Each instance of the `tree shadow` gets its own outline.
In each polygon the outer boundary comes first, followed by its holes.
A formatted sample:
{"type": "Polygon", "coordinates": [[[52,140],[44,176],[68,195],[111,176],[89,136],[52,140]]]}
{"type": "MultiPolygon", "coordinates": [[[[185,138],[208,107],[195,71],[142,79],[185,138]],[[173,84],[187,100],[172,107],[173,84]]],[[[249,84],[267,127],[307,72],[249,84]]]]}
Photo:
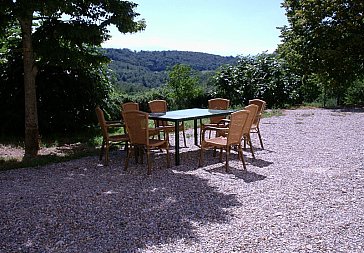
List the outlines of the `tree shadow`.
{"type": "Polygon", "coordinates": [[[228,172],[225,171],[225,165],[223,164],[221,164],[221,166],[213,168],[214,169],[206,169],[206,171],[211,172],[225,174],[230,174],[235,176],[235,178],[241,179],[246,183],[252,183],[258,181],[263,180],[267,177],[266,176],[259,174],[255,173],[257,172],[249,171],[248,167],[246,171],[241,168],[236,168],[232,166],[230,166],[228,172]]]}
{"type": "MultiPolygon", "coordinates": [[[[262,168],[267,167],[273,164],[273,162],[266,161],[258,158],[256,153],[256,158],[254,159],[250,157],[251,155],[250,150],[246,150],[248,151],[243,151],[244,158],[246,163],[247,163],[247,167],[250,164],[257,167],[262,168]]],[[[203,166],[209,166],[214,164],[219,163],[219,151],[216,152],[216,156],[214,158],[213,154],[213,150],[209,149],[211,150],[208,150],[204,151],[204,162],[203,166]]],[[[196,160],[196,167],[198,166],[198,162],[200,154],[200,150],[192,150],[194,151],[190,151],[183,153],[182,153],[181,157],[190,159],[191,160],[196,160]]],[[[236,151],[232,150],[230,156],[230,160],[232,161],[239,160],[239,162],[241,162],[239,159],[236,151]]],[[[223,152],[223,162],[225,162],[225,155],[223,152]]],[[[274,151],[264,150],[271,153],[275,152],[274,151]]],[[[190,169],[194,169],[191,166],[190,169]]]]}
{"type": "MultiPolygon", "coordinates": [[[[29,169],[8,171],[0,175],[0,190],[4,196],[0,213],[0,236],[2,240],[0,248],[15,249],[21,251],[50,251],[71,252],[104,251],[135,252],[149,246],[156,246],[180,240],[198,242],[199,238],[196,232],[197,226],[202,226],[208,223],[223,223],[229,221],[230,215],[227,208],[240,205],[234,194],[226,194],[209,185],[209,181],[193,175],[182,173],[176,173],[169,169],[155,169],[150,177],[146,175],[145,165],[134,167],[132,171],[123,171],[120,165],[116,166],[102,167],[82,165],[76,166],[68,162],[60,167],[52,166],[36,170],[29,169]]],[[[93,157],[93,163],[98,158],[93,157]]]]}
{"type": "Polygon", "coordinates": [[[5,170],[28,167],[34,167],[49,164],[63,162],[83,157],[94,155],[99,153],[99,149],[96,149],[95,147],[80,143],[73,143],[69,144],[63,144],[60,146],[40,148],[37,156],[33,158],[25,157],[24,154],[24,150],[21,148],[16,148],[3,156],[0,157],[0,171],[5,170]]]}
{"type": "MultiPolygon", "coordinates": [[[[239,159],[236,151],[231,152],[229,161],[234,161],[238,163],[229,162],[229,170],[227,173],[225,170],[225,157],[223,154],[223,163],[219,162],[219,152],[216,153],[216,157],[213,156],[213,150],[207,150],[203,153],[205,154],[203,167],[208,167],[218,164],[222,165],[211,169],[207,168],[206,171],[216,173],[233,174],[236,178],[243,179],[247,183],[255,182],[256,181],[263,180],[267,177],[248,170],[250,165],[261,168],[270,166],[273,162],[269,162],[259,159],[254,159],[247,157],[245,153],[244,156],[247,168],[247,171],[244,170],[241,160],[239,159]]],[[[193,170],[198,169],[198,163],[200,152],[199,150],[194,150],[183,153],[183,159],[182,161],[187,159],[196,161],[196,166],[191,166],[190,160],[187,165],[182,164],[175,170],[182,171],[189,171],[193,170]]]]}
{"type": "Polygon", "coordinates": [[[267,161],[257,158],[257,157],[254,159],[250,157],[246,157],[245,160],[245,161],[254,166],[257,167],[261,168],[268,167],[273,164],[275,163],[267,161]]]}
{"type": "Polygon", "coordinates": [[[346,107],[342,108],[336,108],[330,110],[333,112],[343,112],[358,113],[364,113],[364,107],[346,107]]]}

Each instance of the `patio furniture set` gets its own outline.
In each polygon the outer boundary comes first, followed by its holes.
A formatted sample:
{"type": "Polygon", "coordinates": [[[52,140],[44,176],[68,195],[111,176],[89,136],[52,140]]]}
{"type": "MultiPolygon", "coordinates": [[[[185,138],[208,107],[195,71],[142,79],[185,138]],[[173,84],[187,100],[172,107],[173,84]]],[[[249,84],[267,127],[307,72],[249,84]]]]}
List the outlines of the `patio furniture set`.
{"type": "Polygon", "coordinates": [[[265,101],[258,99],[250,100],[248,106],[241,110],[235,110],[229,109],[230,100],[222,98],[209,99],[207,109],[197,108],[168,111],[166,100],[153,100],[148,103],[150,113],[140,111],[138,103],[130,102],[121,104],[121,120],[115,121],[106,121],[103,110],[98,106],[96,112],[103,137],[100,153],[100,161],[105,153],[105,165],[108,165],[109,157],[109,149],[111,145],[124,143],[127,154],[124,168],[127,169],[130,159],[133,154],[137,163],[140,159],[143,163],[143,157],[146,153],[147,161],[147,173],[151,175],[152,169],[151,159],[150,156],[151,150],[165,150],[166,154],[167,166],[170,167],[169,140],[169,135],[174,132],[175,165],[177,166],[181,164],[180,151],[180,143],[179,132],[182,131],[184,144],[187,148],[184,122],[193,119],[194,144],[200,147],[199,167],[203,166],[204,154],[204,150],[210,149],[214,149],[214,157],[216,154],[216,150],[220,150],[219,157],[219,161],[222,162],[223,149],[225,152],[225,168],[228,172],[229,164],[229,156],[232,149],[236,149],[246,171],[246,166],[244,160],[242,142],[245,150],[248,143],[253,158],[255,158],[254,152],[250,137],[250,133],[257,133],[263,150],[263,143],[260,132],[259,123],[266,105],[265,101]],[[123,128],[123,134],[110,134],[112,128],[123,128]],[[210,119],[207,123],[202,123],[204,118],[210,119]],[[151,120],[154,124],[151,128],[151,120]],[[197,132],[200,127],[200,133],[197,132]]]}

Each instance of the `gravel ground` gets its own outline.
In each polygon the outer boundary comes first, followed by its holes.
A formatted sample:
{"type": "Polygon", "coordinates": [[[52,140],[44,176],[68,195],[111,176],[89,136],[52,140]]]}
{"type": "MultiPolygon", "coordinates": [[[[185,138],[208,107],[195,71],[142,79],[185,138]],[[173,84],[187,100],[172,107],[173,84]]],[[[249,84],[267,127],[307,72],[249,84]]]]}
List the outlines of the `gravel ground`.
{"type": "Polygon", "coordinates": [[[263,119],[261,127],[265,149],[259,149],[258,139],[253,135],[253,144],[256,148],[256,160],[251,159],[250,152],[244,152],[247,163],[247,172],[243,171],[235,153],[231,157],[229,173],[224,172],[224,164],[212,157],[212,152],[205,152],[205,166],[198,169],[198,148],[192,144],[193,140],[189,138],[189,148],[182,148],[181,165],[166,168],[165,155],[154,154],[153,170],[152,176],[146,176],[146,165],[136,165],[133,160],[128,171],[123,171],[124,151],[116,151],[111,154],[110,166],[103,167],[96,156],[42,167],[0,172],[0,252],[364,252],[364,110],[338,110],[308,109],[285,111],[283,116],[263,119]]]}

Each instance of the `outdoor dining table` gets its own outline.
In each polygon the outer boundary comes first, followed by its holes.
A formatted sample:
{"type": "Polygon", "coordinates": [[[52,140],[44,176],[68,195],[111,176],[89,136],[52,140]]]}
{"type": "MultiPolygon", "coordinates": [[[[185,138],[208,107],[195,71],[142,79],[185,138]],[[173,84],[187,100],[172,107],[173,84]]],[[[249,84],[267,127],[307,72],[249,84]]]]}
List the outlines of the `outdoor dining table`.
{"type": "Polygon", "coordinates": [[[195,145],[198,145],[197,121],[198,119],[214,117],[215,116],[225,116],[229,115],[235,111],[233,110],[218,110],[208,109],[194,108],[192,109],[188,109],[169,111],[161,113],[149,113],[149,119],[156,120],[169,121],[175,123],[175,164],[176,166],[180,165],[179,130],[179,126],[181,122],[189,120],[194,120],[194,141],[195,145]]]}

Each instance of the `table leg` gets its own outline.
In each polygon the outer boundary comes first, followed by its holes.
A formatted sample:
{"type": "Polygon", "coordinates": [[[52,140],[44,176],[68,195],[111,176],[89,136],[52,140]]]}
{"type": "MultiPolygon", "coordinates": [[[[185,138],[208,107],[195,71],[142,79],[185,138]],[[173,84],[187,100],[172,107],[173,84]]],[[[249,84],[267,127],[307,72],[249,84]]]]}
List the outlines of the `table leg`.
{"type": "Polygon", "coordinates": [[[197,147],[198,144],[198,140],[197,125],[197,119],[194,119],[194,142],[197,147]]]}
{"type": "Polygon", "coordinates": [[[179,146],[179,121],[176,121],[175,124],[175,164],[176,166],[180,165],[180,161],[179,146]]]}

